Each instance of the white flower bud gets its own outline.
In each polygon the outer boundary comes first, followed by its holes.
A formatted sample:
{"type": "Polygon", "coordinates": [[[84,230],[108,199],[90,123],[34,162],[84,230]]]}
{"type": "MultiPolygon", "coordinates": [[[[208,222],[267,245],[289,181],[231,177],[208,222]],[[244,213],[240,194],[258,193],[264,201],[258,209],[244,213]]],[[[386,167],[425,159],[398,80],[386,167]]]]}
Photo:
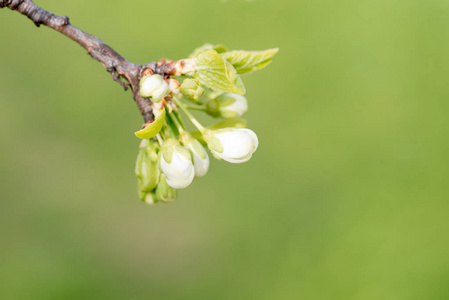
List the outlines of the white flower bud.
{"type": "Polygon", "coordinates": [[[193,180],[195,173],[194,167],[192,161],[192,156],[189,150],[179,145],[178,141],[174,139],[169,139],[164,142],[163,150],[162,148],[161,152],[160,165],[163,173],[165,174],[168,185],[176,189],[181,189],[186,187],[190,185],[193,180]]]}
{"type": "Polygon", "coordinates": [[[217,116],[225,118],[233,118],[242,116],[248,109],[247,101],[245,97],[241,95],[230,93],[225,93],[210,101],[207,105],[207,113],[213,116],[217,116]]]}
{"type": "Polygon", "coordinates": [[[193,160],[195,172],[195,177],[200,177],[204,176],[207,172],[209,167],[209,157],[206,151],[199,141],[195,139],[189,133],[185,132],[180,136],[180,140],[182,141],[183,145],[187,147],[191,151],[193,155],[193,160]]]}
{"type": "Polygon", "coordinates": [[[141,96],[146,97],[151,97],[153,102],[159,102],[168,94],[170,90],[169,85],[165,81],[160,75],[156,74],[157,75],[148,75],[141,78],[140,85],[140,92],[141,96]]]}
{"type": "Polygon", "coordinates": [[[209,149],[211,150],[215,157],[233,163],[242,163],[248,161],[257,149],[258,145],[258,139],[256,134],[251,130],[247,129],[225,128],[214,131],[210,131],[205,134],[205,138],[208,144],[209,149]]]}

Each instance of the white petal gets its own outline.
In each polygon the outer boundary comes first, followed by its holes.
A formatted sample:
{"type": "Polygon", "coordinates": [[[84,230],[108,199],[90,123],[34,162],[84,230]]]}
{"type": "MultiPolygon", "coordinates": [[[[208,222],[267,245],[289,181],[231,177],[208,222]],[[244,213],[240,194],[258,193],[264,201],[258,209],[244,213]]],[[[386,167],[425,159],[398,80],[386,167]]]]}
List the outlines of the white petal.
{"type": "Polygon", "coordinates": [[[245,156],[252,151],[253,147],[252,141],[245,133],[238,131],[229,131],[227,132],[219,133],[214,136],[220,141],[223,146],[223,150],[222,155],[228,157],[237,158],[245,156]]]}
{"type": "Polygon", "coordinates": [[[164,81],[159,88],[158,88],[152,92],[152,98],[156,100],[160,100],[164,98],[168,93],[169,92],[169,88],[168,84],[164,81]]]}
{"type": "Polygon", "coordinates": [[[258,142],[257,135],[252,131],[248,129],[235,129],[231,130],[225,129],[227,130],[218,130],[214,136],[219,139],[223,147],[223,152],[221,153],[214,151],[214,154],[229,162],[234,163],[242,163],[248,161],[258,146],[258,142]]]}
{"type": "Polygon", "coordinates": [[[231,104],[227,106],[223,107],[223,110],[234,112],[238,113],[238,116],[242,116],[248,109],[247,101],[246,98],[240,95],[233,95],[232,98],[234,98],[236,101],[231,104]]]}
{"type": "Polygon", "coordinates": [[[195,177],[200,177],[204,176],[207,172],[209,167],[209,163],[210,163],[208,154],[206,152],[206,156],[204,159],[197,154],[194,150],[191,143],[190,145],[188,146],[191,150],[193,154],[194,165],[195,173],[195,177]]]}
{"type": "Polygon", "coordinates": [[[252,153],[251,152],[246,155],[247,156],[237,158],[227,157],[222,155],[220,156],[220,153],[215,153],[223,159],[224,160],[231,163],[235,163],[237,164],[246,162],[252,157],[252,153]]]}
{"type": "Polygon", "coordinates": [[[250,129],[242,128],[243,129],[238,129],[239,131],[244,132],[248,135],[252,142],[253,146],[253,148],[252,153],[253,153],[257,150],[259,142],[258,143],[258,138],[256,134],[251,130],[250,129]]]}
{"type": "Polygon", "coordinates": [[[155,90],[160,87],[161,83],[161,80],[156,76],[152,76],[150,77],[144,81],[140,88],[141,93],[148,96],[152,96],[151,95],[154,91],[155,90]]]}
{"type": "Polygon", "coordinates": [[[193,180],[195,173],[194,168],[192,162],[183,155],[174,150],[171,163],[167,163],[163,157],[161,157],[161,168],[166,176],[167,183],[172,187],[176,189],[184,188],[190,185],[193,180]]]}

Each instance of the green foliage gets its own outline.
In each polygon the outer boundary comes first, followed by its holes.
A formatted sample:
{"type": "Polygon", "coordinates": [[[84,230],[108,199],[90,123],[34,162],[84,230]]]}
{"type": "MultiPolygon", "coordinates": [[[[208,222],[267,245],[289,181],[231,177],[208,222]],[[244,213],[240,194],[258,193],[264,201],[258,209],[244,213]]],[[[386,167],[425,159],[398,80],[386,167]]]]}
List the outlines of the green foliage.
{"type": "Polygon", "coordinates": [[[226,46],[219,44],[215,45],[211,44],[204,44],[204,45],[197,48],[189,55],[189,58],[193,58],[197,57],[199,53],[209,50],[214,50],[218,53],[222,53],[230,51],[229,50],[226,46]]]}
{"type": "Polygon", "coordinates": [[[143,129],[134,133],[139,138],[144,139],[148,139],[153,137],[160,132],[161,129],[164,124],[165,114],[166,116],[165,108],[160,115],[150,124],[148,125],[143,129]]]}
{"type": "Polygon", "coordinates": [[[228,61],[221,57],[219,55],[216,50],[207,50],[200,53],[195,59],[196,71],[193,77],[199,81],[199,82],[215,91],[235,93],[238,94],[244,94],[246,92],[240,77],[232,65],[228,61]]]}
{"type": "Polygon", "coordinates": [[[279,48],[276,48],[263,51],[251,51],[237,50],[220,54],[221,57],[225,59],[230,63],[231,63],[239,75],[240,74],[249,73],[259,69],[263,68],[268,65],[271,61],[273,56],[278,52],[279,48]]]}

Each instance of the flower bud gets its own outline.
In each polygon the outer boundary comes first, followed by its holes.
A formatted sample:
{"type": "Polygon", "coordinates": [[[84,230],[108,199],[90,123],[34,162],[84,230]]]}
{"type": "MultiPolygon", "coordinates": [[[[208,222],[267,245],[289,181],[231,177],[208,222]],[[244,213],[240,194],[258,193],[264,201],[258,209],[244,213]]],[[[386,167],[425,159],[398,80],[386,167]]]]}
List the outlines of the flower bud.
{"type": "Polygon", "coordinates": [[[156,74],[154,75],[148,75],[143,77],[140,81],[140,93],[142,97],[151,97],[153,102],[159,102],[168,94],[170,90],[169,86],[162,77],[161,75],[156,74]]]}
{"type": "Polygon", "coordinates": [[[176,189],[181,189],[186,187],[192,183],[195,173],[194,167],[192,161],[192,156],[190,152],[187,148],[180,146],[178,141],[174,139],[169,139],[164,142],[163,147],[161,151],[160,160],[160,166],[163,173],[165,174],[167,183],[172,187],[176,189]]]}
{"type": "Polygon", "coordinates": [[[157,198],[154,192],[151,192],[146,194],[143,200],[144,202],[150,205],[154,205],[157,201],[158,202],[157,198]]]}
{"type": "Polygon", "coordinates": [[[248,161],[256,150],[258,146],[258,139],[256,134],[252,130],[241,128],[225,128],[220,130],[206,132],[204,136],[209,148],[216,158],[224,160],[233,163],[242,163],[248,161]]]}
{"type": "Polygon", "coordinates": [[[146,196],[146,194],[154,190],[158,182],[159,177],[158,158],[157,149],[157,145],[148,141],[149,140],[143,140],[140,147],[136,163],[135,172],[136,176],[138,179],[138,192],[141,199],[144,200],[146,196]]]}
{"type": "Polygon", "coordinates": [[[180,88],[182,95],[188,99],[192,100],[196,102],[197,102],[204,92],[204,90],[195,80],[187,78],[183,82],[180,88]]]}
{"type": "Polygon", "coordinates": [[[158,186],[157,185],[155,196],[158,201],[169,202],[171,202],[175,200],[176,196],[176,190],[170,186],[167,183],[165,174],[161,174],[160,180],[158,186]]]}
{"type": "Polygon", "coordinates": [[[184,132],[180,137],[181,142],[192,152],[193,156],[193,161],[195,172],[195,177],[200,177],[204,176],[207,172],[209,167],[209,159],[208,155],[206,151],[199,141],[192,137],[191,133],[184,132]]]}
{"type": "Polygon", "coordinates": [[[210,115],[216,117],[229,118],[233,118],[242,116],[248,109],[247,101],[245,97],[241,95],[230,93],[225,93],[208,102],[206,106],[206,112],[210,115]]]}

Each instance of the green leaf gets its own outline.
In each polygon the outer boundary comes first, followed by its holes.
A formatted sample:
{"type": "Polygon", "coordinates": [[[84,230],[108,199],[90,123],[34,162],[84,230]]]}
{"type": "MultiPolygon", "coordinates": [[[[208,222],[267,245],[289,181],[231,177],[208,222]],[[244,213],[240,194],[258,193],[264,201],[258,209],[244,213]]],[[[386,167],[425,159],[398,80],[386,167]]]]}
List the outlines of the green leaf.
{"type": "Polygon", "coordinates": [[[221,44],[218,44],[213,46],[213,50],[217,51],[217,53],[224,53],[229,51],[229,49],[225,46],[221,44]]]}
{"type": "Polygon", "coordinates": [[[223,53],[219,55],[233,65],[238,74],[242,74],[251,72],[262,68],[266,66],[270,63],[273,56],[278,52],[278,48],[274,48],[263,51],[247,51],[239,50],[223,53]]]}
{"type": "Polygon", "coordinates": [[[166,114],[165,109],[164,109],[160,115],[151,123],[145,127],[145,128],[139,131],[135,132],[135,135],[139,138],[144,139],[148,139],[153,137],[160,132],[161,129],[164,124],[165,114],[166,114]]]}
{"type": "Polygon", "coordinates": [[[211,44],[204,44],[204,45],[195,49],[192,54],[189,55],[189,58],[193,58],[197,57],[199,53],[209,50],[214,50],[218,52],[216,53],[221,53],[228,52],[229,50],[226,46],[219,44],[215,45],[211,44]]]}
{"type": "Polygon", "coordinates": [[[207,50],[198,55],[195,62],[196,70],[194,77],[196,79],[202,84],[210,88],[215,91],[223,92],[227,92],[239,94],[244,94],[246,92],[240,77],[232,65],[224,59],[220,57],[218,53],[214,50],[207,50]]]}

